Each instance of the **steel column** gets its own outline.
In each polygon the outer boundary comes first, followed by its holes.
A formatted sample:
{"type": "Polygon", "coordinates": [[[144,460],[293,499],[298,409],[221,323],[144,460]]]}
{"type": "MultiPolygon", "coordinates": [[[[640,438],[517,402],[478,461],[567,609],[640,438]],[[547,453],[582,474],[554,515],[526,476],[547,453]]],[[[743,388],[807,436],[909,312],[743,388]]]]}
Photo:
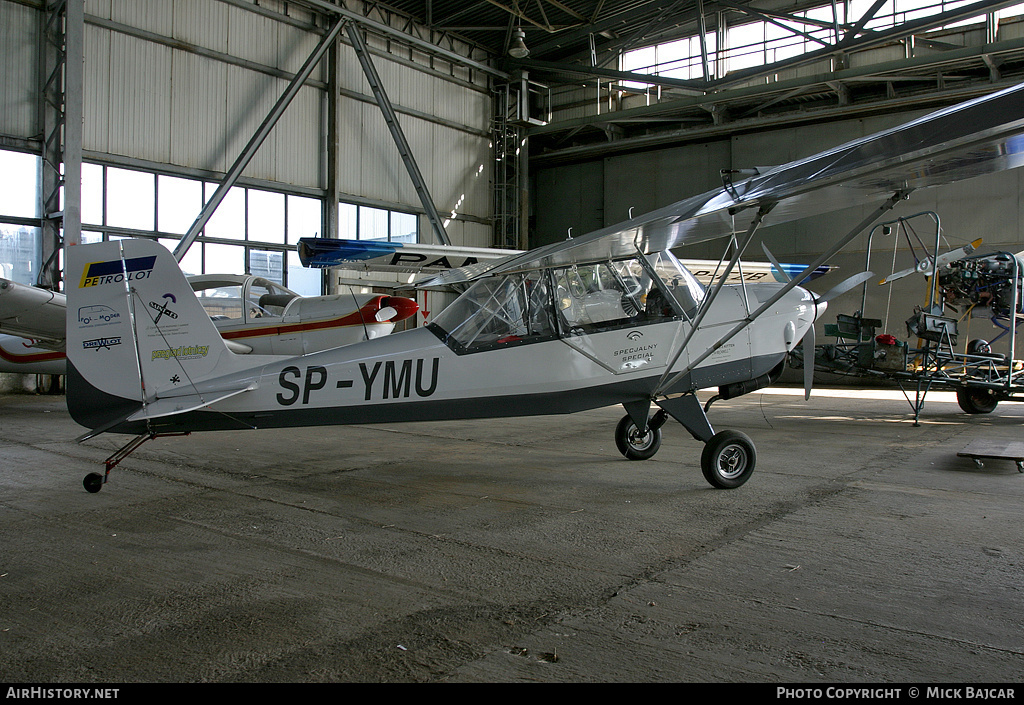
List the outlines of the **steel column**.
{"type": "Polygon", "coordinates": [[[386,123],[390,131],[429,220],[438,244],[447,245],[451,244],[407,140],[373,63],[358,26],[349,24],[346,30],[367,80],[373,92],[386,123]]]}
{"type": "Polygon", "coordinates": [[[65,27],[64,129],[63,153],[64,183],[63,208],[63,244],[64,248],[81,243],[81,202],[84,101],[84,0],[67,0],[65,27]]]}
{"type": "Polygon", "coordinates": [[[335,42],[346,20],[342,18],[336,22],[304,64],[231,167],[211,198],[205,205],[200,214],[175,248],[172,255],[180,262],[222,201],[278,121],[292,100],[331,45],[335,42]]]}

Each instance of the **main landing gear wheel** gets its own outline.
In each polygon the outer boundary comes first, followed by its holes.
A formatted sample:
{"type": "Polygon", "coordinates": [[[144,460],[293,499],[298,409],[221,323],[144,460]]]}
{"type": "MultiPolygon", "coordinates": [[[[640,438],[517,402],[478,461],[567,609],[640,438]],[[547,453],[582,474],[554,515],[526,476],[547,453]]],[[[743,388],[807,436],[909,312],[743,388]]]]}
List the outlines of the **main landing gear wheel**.
{"type": "Polygon", "coordinates": [[[748,480],[754,469],[756,461],[756,452],[752,439],[738,431],[725,430],[714,435],[705,445],[701,459],[702,472],[706,480],[713,486],[720,489],[730,489],[739,487],[748,480]]]}
{"type": "Polygon", "coordinates": [[[641,433],[630,416],[626,415],[619,422],[615,431],[615,442],[618,449],[623,456],[631,460],[645,460],[654,456],[660,448],[662,440],[662,434],[660,426],[649,424],[646,433],[641,433]]]}
{"type": "Polygon", "coordinates": [[[969,388],[959,388],[956,392],[957,401],[962,410],[969,414],[985,414],[990,413],[996,409],[998,403],[998,399],[995,394],[990,389],[969,388]]]}

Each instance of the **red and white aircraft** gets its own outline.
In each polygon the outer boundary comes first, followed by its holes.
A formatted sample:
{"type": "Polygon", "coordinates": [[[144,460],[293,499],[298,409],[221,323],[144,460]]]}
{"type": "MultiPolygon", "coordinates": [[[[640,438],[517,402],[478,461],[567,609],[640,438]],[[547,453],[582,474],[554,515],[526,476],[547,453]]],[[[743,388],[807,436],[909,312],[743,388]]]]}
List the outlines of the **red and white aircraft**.
{"type": "MultiPolygon", "coordinates": [[[[304,297],[267,279],[250,275],[213,275],[189,276],[188,281],[230,349],[237,354],[277,354],[298,355],[391,334],[397,323],[414,315],[418,309],[416,302],[406,297],[347,293],[328,296],[304,297]]],[[[0,279],[0,372],[32,374],[65,374],[65,337],[68,315],[66,294],[0,279]]],[[[104,306],[77,306],[70,314],[75,323],[101,335],[121,323],[119,312],[104,306]]],[[[169,298],[158,303],[168,305],[176,303],[169,298]]]]}
{"type": "Polygon", "coordinates": [[[190,431],[559,414],[619,403],[627,411],[614,434],[620,451],[629,459],[650,458],[659,448],[662,426],[670,416],[704,444],[700,467],[713,487],[736,488],[748,480],[755,464],[755,447],[746,434],[713,430],[694,392],[717,384],[721,397],[737,396],[768,384],[794,346],[809,334],[828,299],[871,276],[865,272],[819,298],[798,286],[803,279],[915,190],[1024,165],[1024,85],[925,116],[907,124],[768,171],[588,235],[437,277],[440,283],[465,283],[466,291],[426,327],[304,355],[237,355],[227,347],[168,251],[148,240],[125,240],[68,248],[69,307],[110,307],[120,318],[101,333],[70,317],[67,322],[68,404],[73,419],[90,430],[81,440],[106,432],[139,434],[107,461],[107,476],[92,472],[84,481],[87,491],[99,491],[115,464],[147,438],[190,431]],[[875,209],[787,283],[725,284],[759,228],[846,207],[874,203],[875,209]],[[733,253],[719,282],[706,290],[669,251],[685,244],[726,237],[733,253]]]}

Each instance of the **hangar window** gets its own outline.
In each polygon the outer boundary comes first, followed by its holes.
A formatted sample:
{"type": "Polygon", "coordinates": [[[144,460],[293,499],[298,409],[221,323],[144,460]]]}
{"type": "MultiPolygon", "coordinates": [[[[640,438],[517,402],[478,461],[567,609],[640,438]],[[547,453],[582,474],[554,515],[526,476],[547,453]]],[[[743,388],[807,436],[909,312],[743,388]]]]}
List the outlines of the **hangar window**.
{"type": "MultiPolygon", "coordinates": [[[[739,23],[722,28],[709,26],[705,34],[705,45],[708,61],[704,66],[699,34],[626,52],[620,56],[620,69],[627,71],[684,79],[703,79],[706,67],[709,78],[724,76],[728,72],[782,61],[836,43],[836,24],[841,32],[863,17],[875,0],[846,0],[834,4],[830,3],[770,20],[739,23]]],[[[888,0],[864,25],[865,31],[878,31],[970,4],[968,0],[888,0]]],[[[989,13],[1000,19],[1024,14],[1024,5],[1015,5],[947,25],[951,27],[980,22],[989,13]]],[[[632,82],[623,82],[628,87],[643,88],[648,84],[632,82]]]]}
{"type": "Polygon", "coordinates": [[[339,203],[339,237],[343,239],[411,243],[418,243],[418,218],[415,214],[348,203],[339,203]]]}
{"type": "MultiPolygon", "coordinates": [[[[304,295],[322,294],[322,273],[303,268],[295,250],[297,238],[316,235],[321,229],[321,199],[243,186],[231,188],[181,262],[182,269],[189,275],[206,273],[255,274],[288,287],[304,295]]],[[[87,163],[82,167],[82,242],[90,242],[127,237],[147,237],[156,239],[169,249],[174,249],[199,215],[205,203],[217,190],[217,183],[179,176],[87,163]]]]}
{"type": "Polygon", "coordinates": [[[4,150],[0,150],[0,277],[24,284],[35,285],[41,260],[41,230],[38,224],[40,201],[37,190],[39,181],[40,158],[35,155],[4,150]]]}

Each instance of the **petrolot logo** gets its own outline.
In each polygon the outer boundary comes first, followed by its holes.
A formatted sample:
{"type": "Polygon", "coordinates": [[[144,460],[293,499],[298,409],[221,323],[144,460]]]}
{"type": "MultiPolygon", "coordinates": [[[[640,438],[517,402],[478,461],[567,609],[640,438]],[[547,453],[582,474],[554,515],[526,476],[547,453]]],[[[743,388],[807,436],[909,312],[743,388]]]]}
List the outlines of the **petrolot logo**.
{"type": "Polygon", "coordinates": [[[82,288],[142,279],[149,277],[152,273],[156,257],[150,256],[115,261],[87,263],[79,287],[82,288]]]}

